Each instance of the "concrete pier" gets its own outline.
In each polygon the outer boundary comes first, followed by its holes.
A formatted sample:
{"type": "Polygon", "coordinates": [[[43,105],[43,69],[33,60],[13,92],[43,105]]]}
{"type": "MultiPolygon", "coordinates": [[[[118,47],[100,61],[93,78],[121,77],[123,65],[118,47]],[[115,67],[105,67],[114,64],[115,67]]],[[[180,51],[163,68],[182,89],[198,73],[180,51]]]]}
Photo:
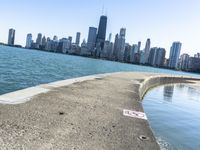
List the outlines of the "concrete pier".
{"type": "Polygon", "coordinates": [[[141,101],[145,93],[152,87],[168,83],[192,83],[196,83],[200,80],[195,78],[186,77],[163,75],[144,73],[115,73],[112,74],[92,76],[63,81],[53,83],[39,86],[0,96],[0,124],[0,149],[21,149],[46,150],[50,149],[69,150],[158,150],[160,149],[146,119],[132,116],[128,116],[124,114],[124,110],[128,110],[142,113],[143,109],[141,101]]]}

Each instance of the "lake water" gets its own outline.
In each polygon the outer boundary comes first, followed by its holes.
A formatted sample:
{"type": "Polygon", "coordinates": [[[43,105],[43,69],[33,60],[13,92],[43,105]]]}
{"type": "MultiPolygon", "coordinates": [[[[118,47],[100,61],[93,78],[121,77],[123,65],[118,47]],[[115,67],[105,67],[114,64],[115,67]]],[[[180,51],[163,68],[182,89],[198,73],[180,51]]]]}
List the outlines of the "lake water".
{"type": "Polygon", "coordinates": [[[189,86],[185,84],[178,84],[174,85],[167,85],[155,88],[149,91],[145,96],[143,102],[144,109],[146,113],[151,127],[155,135],[163,150],[200,150],[200,88],[196,88],[189,86]]]}
{"type": "Polygon", "coordinates": [[[151,72],[158,73],[164,73],[184,75],[196,76],[200,77],[199,75],[163,69],[142,66],[108,61],[72,56],[60,54],[50,53],[33,50],[14,48],[10,47],[0,46],[0,95],[6,93],[45,83],[77,77],[88,75],[103,73],[107,73],[123,71],[151,72]]]}

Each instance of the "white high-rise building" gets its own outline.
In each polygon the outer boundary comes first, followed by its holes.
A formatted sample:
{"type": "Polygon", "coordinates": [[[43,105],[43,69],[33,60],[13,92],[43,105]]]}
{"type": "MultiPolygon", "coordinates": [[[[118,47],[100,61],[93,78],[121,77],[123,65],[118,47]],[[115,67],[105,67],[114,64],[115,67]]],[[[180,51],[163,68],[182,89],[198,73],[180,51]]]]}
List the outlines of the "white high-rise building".
{"type": "Polygon", "coordinates": [[[179,42],[173,42],[173,43],[170,50],[169,63],[168,67],[170,68],[177,69],[178,65],[179,55],[180,57],[181,48],[182,44],[179,42]]]}
{"type": "Polygon", "coordinates": [[[26,42],[26,46],[24,47],[28,48],[31,48],[32,42],[32,34],[28,33],[30,34],[27,34],[26,42]]]}

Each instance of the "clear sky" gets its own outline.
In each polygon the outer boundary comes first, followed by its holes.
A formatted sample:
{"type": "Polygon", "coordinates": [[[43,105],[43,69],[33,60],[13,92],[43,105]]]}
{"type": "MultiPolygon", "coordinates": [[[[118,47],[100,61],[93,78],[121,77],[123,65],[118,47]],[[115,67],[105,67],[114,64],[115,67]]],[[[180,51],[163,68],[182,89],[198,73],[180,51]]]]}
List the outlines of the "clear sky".
{"type": "Polygon", "coordinates": [[[87,40],[89,26],[94,26],[98,27],[99,18],[102,13],[102,8],[104,4],[105,12],[108,17],[108,25],[107,36],[111,31],[113,35],[112,40],[114,40],[114,35],[119,32],[121,27],[125,27],[127,31],[126,41],[132,44],[136,43],[141,40],[143,49],[147,38],[151,38],[152,46],[164,47],[167,51],[167,58],[169,53],[170,47],[173,41],[179,41],[183,43],[182,49],[182,53],[188,53],[191,55],[200,51],[200,0],[2,0],[0,3],[0,41],[7,43],[8,33],[8,29],[12,28],[16,29],[16,38],[15,43],[25,45],[26,37],[27,33],[32,33],[34,41],[40,31],[43,35],[52,37],[56,34],[59,38],[73,36],[73,41],[77,31],[81,32],[81,39],[86,38],[87,40]]]}

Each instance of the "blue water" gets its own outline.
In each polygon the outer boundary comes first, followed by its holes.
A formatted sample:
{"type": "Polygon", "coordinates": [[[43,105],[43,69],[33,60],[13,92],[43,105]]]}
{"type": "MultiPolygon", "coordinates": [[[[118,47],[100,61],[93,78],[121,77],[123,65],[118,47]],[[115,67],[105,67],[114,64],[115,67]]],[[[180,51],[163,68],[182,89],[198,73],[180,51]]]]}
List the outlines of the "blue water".
{"type": "Polygon", "coordinates": [[[153,129],[155,135],[163,150],[200,150],[200,88],[195,88],[187,85],[181,84],[175,85],[168,85],[155,88],[148,92],[144,98],[143,105],[152,129],[153,129]]]}
{"type": "Polygon", "coordinates": [[[50,53],[33,50],[14,48],[10,47],[0,46],[0,95],[6,93],[25,88],[33,86],[40,84],[47,83],[55,81],[88,75],[103,73],[117,72],[122,71],[133,71],[148,72],[163,73],[176,74],[197,76],[200,77],[199,75],[180,72],[169,70],[155,68],[142,66],[127,64],[120,63],[108,61],[72,56],[60,54],[50,53]]]}

